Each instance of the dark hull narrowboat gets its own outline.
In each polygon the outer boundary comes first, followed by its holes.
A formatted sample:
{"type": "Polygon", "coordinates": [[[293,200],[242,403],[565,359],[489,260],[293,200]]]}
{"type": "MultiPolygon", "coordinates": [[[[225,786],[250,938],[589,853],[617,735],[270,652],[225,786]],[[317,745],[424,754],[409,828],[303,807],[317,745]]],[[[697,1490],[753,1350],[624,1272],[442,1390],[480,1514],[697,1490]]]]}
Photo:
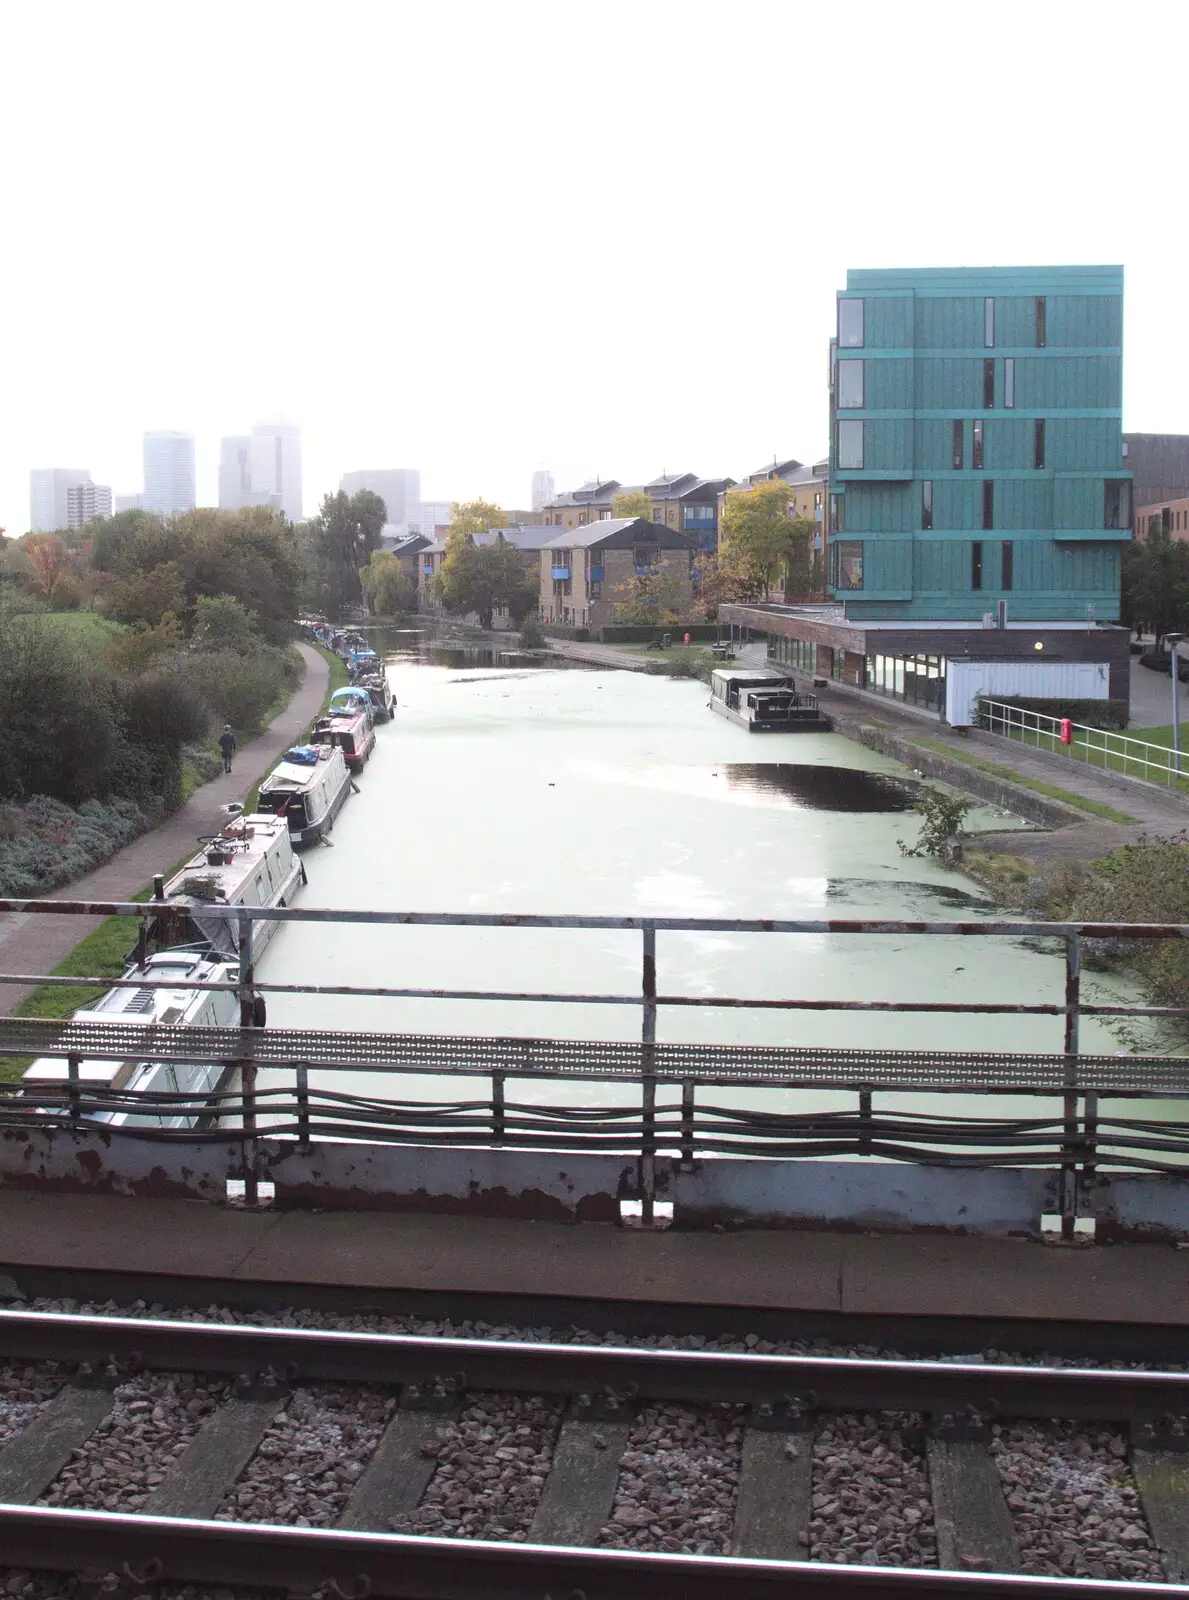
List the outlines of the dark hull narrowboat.
{"type": "Polygon", "coordinates": [[[757,670],[714,670],[711,680],[711,709],[745,727],[750,732],[829,732],[832,728],[831,720],[820,711],[815,695],[798,692],[790,678],[757,670]]]}
{"type": "Polygon", "coordinates": [[[285,816],[293,846],[302,847],[320,842],[332,829],[336,817],[351,792],[351,777],[340,749],[327,745],[293,747],[282,762],[266,778],[261,788],[258,803],[259,812],[285,816]]]}
{"type": "Polygon", "coordinates": [[[386,675],[369,675],[359,681],[358,687],[366,690],[371,701],[374,719],[378,721],[393,720],[396,702],[386,675]]]}

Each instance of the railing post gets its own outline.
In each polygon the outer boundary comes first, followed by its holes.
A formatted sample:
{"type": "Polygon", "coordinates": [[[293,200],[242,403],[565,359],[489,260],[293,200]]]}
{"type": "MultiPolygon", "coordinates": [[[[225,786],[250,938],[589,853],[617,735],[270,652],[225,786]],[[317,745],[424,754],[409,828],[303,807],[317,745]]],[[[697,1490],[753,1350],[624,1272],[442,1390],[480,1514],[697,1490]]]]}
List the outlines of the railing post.
{"type": "Polygon", "coordinates": [[[682,1085],[680,1158],[682,1167],[686,1170],[692,1170],[694,1157],[694,1129],[696,1084],[694,1079],[684,1079],[682,1085]]]}
{"type": "MultiPolygon", "coordinates": [[[[245,1153],[245,1205],[258,1204],[258,1176],[256,1168],[256,1067],[254,1059],[242,1058],[240,1064],[241,1075],[243,1146],[245,1153]]],[[[239,962],[238,989],[241,1030],[253,1027],[254,996],[253,941],[253,924],[245,908],[241,906],[238,913],[238,950],[239,962]]]]}
{"type": "Polygon", "coordinates": [[[1063,1152],[1061,1183],[1061,1201],[1062,1237],[1068,1239],[1074,1238],[1078,1195],[1077,1149],[1078,1131],[1078,1082],[1077,1063],[1080,1035],[1080,994],[1081,936],[1075,932],[1066,937],[1065,986],[1065,1018],[1064,1039],[1065,1073],[1063,1152]]]}
{"type": "Polygon", "coordinates": [[[502,1146],[505,1133],[505,1090],[506,1074],[501,1070],[495,1069],[492,1073],[492,1146],[502,1146]]]}
{"type": "Polygon", "coordinates": [[[308,1063],[298,1061],[295,1065],[297,1114],[298,1118],[298,1144],[301,1149],[308,1150],[310,1146],[309,1113],[308,1063]]]}
{"type": "Polygon", "coordinates": [[[81,1112],[80,1105],[80,1071],[81,1061],[79,1052],[68,1052],[67,1060],[68,1092],[71,1122],[75,1124],[79,1120],[81,1112]]]}
{"type": "Polygon", "coordinates": [[[865,1086],[859,1089],[860,1132],[858,1144],[858,1151],[861,1156],[870,1156],[872,1152],[871,1126],[872,1122],[872,1089],[865,1086]]]}
{"type": "Polygon", "coordinates": [[[643,1226],[652,1226],[654,1222],[655,1180],[655,1111],[656,1107],[655,1052],[657,1009],[656,998],[656,928],[653,922],[645,921],[642,931],[642,1044],[641,1060],[642,1082],[642,1138],[640,1183],[643,1226]]]}

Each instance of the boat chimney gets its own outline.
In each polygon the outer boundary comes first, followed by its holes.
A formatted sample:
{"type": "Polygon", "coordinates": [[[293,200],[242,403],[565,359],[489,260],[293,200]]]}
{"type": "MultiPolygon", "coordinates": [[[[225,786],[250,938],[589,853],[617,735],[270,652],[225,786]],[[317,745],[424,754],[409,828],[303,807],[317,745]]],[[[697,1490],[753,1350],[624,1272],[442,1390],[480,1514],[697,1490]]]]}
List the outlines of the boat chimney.
{"type": "Polygon", "coordinates": [[[153,876],[153,897],[157,900],[164,900],[164,878],[162,874],[158,874],[153,876]]]}

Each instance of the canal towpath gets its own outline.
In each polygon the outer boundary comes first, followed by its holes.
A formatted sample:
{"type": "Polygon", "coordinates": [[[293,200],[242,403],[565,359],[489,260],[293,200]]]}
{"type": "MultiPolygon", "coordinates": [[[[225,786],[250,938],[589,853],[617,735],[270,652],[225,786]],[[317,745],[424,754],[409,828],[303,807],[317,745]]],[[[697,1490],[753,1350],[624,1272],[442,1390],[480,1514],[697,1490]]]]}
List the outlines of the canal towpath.
{"type": "MultiPolygon", "coordinates": [[[[329,669],[325,658],[306,644],[297,644],[305,666],[304,678],[289,702],[261,735],[240,745],[231,774],[221,774],[199,787],[180,809],[163,822],[126,845],[99,868],[52,892],[52,898],[83,900],[129,900],[149,885],[155,873],[166,871],[196,848],[198,839],[216,832],[227,819],[226,805],[241,801],[322,708],[329,683],[329,669]]],[[[42,974],[51,972],[102,919],[98,918],[13,913],[0,915],[0,972],[42,974]]],[[[0,1016],[11,1015],[33,986],[5,984],[0,988],[0,1016]]]]}

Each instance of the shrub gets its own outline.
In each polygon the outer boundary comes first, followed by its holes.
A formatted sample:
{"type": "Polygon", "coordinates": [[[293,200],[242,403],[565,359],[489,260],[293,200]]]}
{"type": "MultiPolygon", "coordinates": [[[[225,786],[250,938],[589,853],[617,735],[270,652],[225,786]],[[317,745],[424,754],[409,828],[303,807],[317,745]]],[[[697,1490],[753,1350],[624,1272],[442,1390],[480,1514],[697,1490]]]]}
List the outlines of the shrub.
{"type": "Polygon", "coordinates": [[[259,728],[266,713],[286,690],[295,686],[298,674],[296,662],[288,651],[263,647],[251,653],[228,649],[196,652],[186,657],[182,669],[186,683],[198,697],[214,722],[230,722],[239,733],[251,733],[259,728]]]}
{"type": "Polygon", "coordinates": [[[979,700],[990,699],[997,703],[1059,720],[1068,717],[1071,721],[1098,729],[1111,730],[1122,730],[1127,727],[1129,712],[1128,702],[1123,700],[1052,699],[1037,697],[1013,697],[983,696],[979,700]]]}
{"type": "Polygon", "coordinates": [[[521,641],[524,649],[537,650],[544,648],[546,640],[546,636],[538,618],[530,616],[523,623],[521,629],[521,641]]]}
{"type": "Polygon", "coordinates": [[[149,820],[139,806],[124,797],[108,801],[88,800],[76,809],[44,795],[37,795],[22,805],[0,807],[0,895],[16,897],[41,895],[90,871],[144,831],[149,820]]]}
{"type": "Polygon", "coordinates": [[[961,796],[948,794],[935,788],[923,786],[914,801],[914,808],[923,818],[920,833],[912,847],[899,840],[897,844],[902,855],[908,857],[930,856],[951,859],[957,855],[956,842],[971,802],[961,796]]]}
{"type": "MultiPolygon", "coordinates": [[[[1147,668],[1171,676],[1171,652],[1146,652],[1140,656],[1140,664],[1147,668]]],[[[1178,679],[1182,682],[1189,682],[1189,660],[1184,652],[1178,650],[1178,679]]]]}

